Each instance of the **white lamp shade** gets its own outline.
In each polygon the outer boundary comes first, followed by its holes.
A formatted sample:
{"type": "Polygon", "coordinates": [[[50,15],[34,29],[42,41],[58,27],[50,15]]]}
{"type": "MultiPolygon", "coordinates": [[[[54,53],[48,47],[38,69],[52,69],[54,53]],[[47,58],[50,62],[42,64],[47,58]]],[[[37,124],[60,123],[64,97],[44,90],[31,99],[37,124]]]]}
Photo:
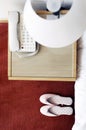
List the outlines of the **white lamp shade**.
{"type": "Polygon", "coordinates": [[[59,19],[53,20],[49,20],[42,18],[38,15],[36,13],[32,6],[31,1],[32,0],[27,0],[24,9],[24,20],[26,28],[30,34],[34,39],[35,40],[42,45],[47,46],[45,47],[50,47],[55,48],[64,47],[73,43],[74,42],[82,35],[86,28],[86,0],[73,0],[73,4],[71,8],[67,14],[63,17],[59,19]]]}

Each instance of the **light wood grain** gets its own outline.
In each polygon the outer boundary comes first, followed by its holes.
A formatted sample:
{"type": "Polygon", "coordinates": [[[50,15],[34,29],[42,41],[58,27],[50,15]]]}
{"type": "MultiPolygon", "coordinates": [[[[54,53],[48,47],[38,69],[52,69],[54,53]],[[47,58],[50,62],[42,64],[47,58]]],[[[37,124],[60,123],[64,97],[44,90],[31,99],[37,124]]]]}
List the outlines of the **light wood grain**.
{"type": "Polygon", "coordinates": [[[41,80],[58,81],[74,81],[76,78],[76,43],[74,44],[64,48],[58,49],[52,49],[41,46],[40,49],[39,53],[35,56],[26,58],[19,58],[16,53],[12,53],[12,56],[9,51],[8,55],[9,59],[8,70],[8,76],[10,80],[12,79],[31,80],[41,80]]]}
{"type": "Polygon", "coordinates": [[[7,23],[8,23],[8,20],[4,19],[6,20],[0,20],[0,23],[4,23],[2,24],[7,23]]]}
{"type": "Polygon", "coordinates": [[[71,77],[69,78],[64,78],[66,77],[62,78],[45,78],[41,77],[43,78],[38,77],[40,78],[32,77],[8,77],[9,80],[29,80],[33,81],[31,80],[36,81],[70,81],[71,82],[76,80],[76,77],[72,78],[71,77]]]}

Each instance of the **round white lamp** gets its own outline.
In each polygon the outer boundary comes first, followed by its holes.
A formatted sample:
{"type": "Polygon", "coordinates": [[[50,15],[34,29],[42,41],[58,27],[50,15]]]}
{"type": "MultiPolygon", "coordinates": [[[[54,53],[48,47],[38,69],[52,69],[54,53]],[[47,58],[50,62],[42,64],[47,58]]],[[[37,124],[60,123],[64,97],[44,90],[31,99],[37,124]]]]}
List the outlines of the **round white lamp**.
{"type": "Polygon", "coordinates": [[[45,47],[50,47],[55,48],[64,47],[73,43],[82,35],[86,28],[86,0],[73,0],[73,3],[71,8],[69,12],[63,17],[59,19],[53,20],[48,20],[43,18],[36,14],[35,10],[33,8],[31,0],[27,0],[24,9],[24,21],[26,28],[30,34],[34,39],[36,41],[42,45],[47,46],[45,47]]]}

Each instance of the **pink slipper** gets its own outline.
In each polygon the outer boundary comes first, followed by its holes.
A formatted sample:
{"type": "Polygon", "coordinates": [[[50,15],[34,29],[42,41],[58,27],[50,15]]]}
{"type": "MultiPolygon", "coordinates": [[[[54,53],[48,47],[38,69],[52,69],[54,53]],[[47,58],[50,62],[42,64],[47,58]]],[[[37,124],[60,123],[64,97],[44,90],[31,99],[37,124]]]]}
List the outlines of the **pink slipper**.
{"type": "Polygon", "coordinates": [[[65,97],[54,94],[42,94],[44,95],[40,96],[40,100],[39,98],[40,102],[41,102],[48,105],[53,105],[51,104],[56,105],[71,105],[72,103],[73,102],[71,97],[65,97]]]}
{"type": "Polygon", "coordinates": [[[40,108],[40,110],[41,114],[46,115],[44,116],[54,117],[62,115],[72,115],[73,113],[73,109],[71,107],[67,107],[53,106],[46,105],[40,108]]]}

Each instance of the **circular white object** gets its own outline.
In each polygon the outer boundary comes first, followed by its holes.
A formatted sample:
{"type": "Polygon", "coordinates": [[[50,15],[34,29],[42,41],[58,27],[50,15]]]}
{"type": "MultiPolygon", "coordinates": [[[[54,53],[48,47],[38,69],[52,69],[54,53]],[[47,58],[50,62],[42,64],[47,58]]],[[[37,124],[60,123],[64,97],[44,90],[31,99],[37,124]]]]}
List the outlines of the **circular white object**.
{"type": "Polygon", "coordinates": [[[61,0],[48,0],[46,1],[47,7],[47,9],[52,12],[56,12],[59,11],[61,7],[61,2],[62,4],[61,0]]]}
{"type": "Polygon", "coordinates": [[[37,15],[33,8],[32,7],[31,0],[27,0],[24,9],[24,20],[26,28],[27,29],[29,33],[34,39],[35,40],[42,45],[46,46],[47,47],[57,48],[58,47],[63,47],[69,45],[74,42],[82,35],[86,28],[86,0],[74,0],[73,3],[73,4],[70,10],[65,16],[60,19],[52,20],[48,20],[44,19],[37,15]]]}

